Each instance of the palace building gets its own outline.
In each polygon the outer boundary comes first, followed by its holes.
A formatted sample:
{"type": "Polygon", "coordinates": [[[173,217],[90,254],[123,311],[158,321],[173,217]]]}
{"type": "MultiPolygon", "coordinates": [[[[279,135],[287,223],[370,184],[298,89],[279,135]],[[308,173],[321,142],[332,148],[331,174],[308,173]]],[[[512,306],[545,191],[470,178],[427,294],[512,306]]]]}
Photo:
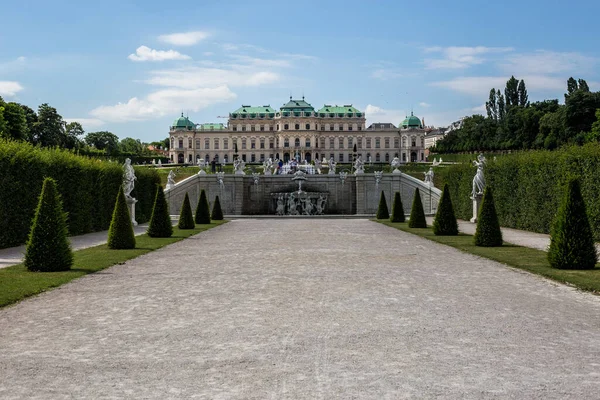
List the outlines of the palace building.
{"type": "Polygon", "coordinates": [[[351,105],[325,105],[316,111],[305,99],[295,100],[290,97],[289,101],[278,109],[269,105],[259,106],[244,105],[229,114],[227,125],[220,123],[210,123],[196,124],[183,114],[173,122],[169,132],[170,142],[169,159],[175,163],[195,163],[200,159],[231,163],[235,153],[248,163],[261,162],[268,158],[281,159],[285,162],[293,158],[310,162],[316,158],[327,159],[333,157],[336,162],[349,163],[353,161],[354,145],[358,154],[366,162],[389,163],[395,156],[404,162],[425,161],[424,122],[412,114],[403,120],[398,127],[391,123],[373,123],[367,128],[365,114],[351,105]]]}

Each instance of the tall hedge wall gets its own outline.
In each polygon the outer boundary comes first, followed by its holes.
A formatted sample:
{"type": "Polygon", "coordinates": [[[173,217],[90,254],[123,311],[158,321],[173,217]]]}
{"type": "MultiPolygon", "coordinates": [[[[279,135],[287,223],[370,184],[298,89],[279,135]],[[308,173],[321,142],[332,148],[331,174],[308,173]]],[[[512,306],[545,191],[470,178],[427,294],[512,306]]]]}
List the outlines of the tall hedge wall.
{"type": "MultiPolygon", "coordinates": [[[[561,196],[570,177],[580,178],[582,192],[586,205],[595,240],[600,242],[600,144],[592,143],[582,146],[572,146],[553,151],[528,151],[500,157],[496,160],[488,159],[484,172],[486,184],[493,187],[497,212],[501,226],[549,234],[551,225],[558,208],[561,196]]],[[[469,197],[472,189],[472,181],[477,169],[470,164],[464,163],[440,170],[439,175],[444,183],[448,183],[454,203],[457,217],[469,220],[472,216],[472,201],[469,197]]]]}
{"type": "MultiPolygon", "coordinates": [[[[119,185],[122,183],[123,170],[121,164],[104,162],[75,155],[68,151],[56,149],[42,149],[27,143],[0,140],[0,248],[20,245],[26,242],[37,201],[45,177],[51,177],[55,179],[62,197],[64,210],[68,213],[68,227],[70,235],[74,235],[108,229],[119,185]]],[[[136,168],[137,182],[131,195],[139,200],[136,206],[136,218],[139,223],[147,222],[151,214],[156,184],[161,182],[156,170],[144,168],[136,168]]]]}

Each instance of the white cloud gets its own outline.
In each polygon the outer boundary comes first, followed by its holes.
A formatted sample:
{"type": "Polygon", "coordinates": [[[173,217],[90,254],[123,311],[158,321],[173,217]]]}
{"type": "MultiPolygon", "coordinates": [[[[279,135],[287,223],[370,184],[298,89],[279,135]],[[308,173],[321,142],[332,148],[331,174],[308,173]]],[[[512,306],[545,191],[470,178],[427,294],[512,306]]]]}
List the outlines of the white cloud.
{"type": "Polygon", "coordinates": [[[130,54],[128,57],[130,60],[138,62],[143,61],[154,61],[177,60],[186,60],[192,58],[173,50],[164,51],[152,49],[146,46],[141,46],[136,49],[136,54],[130,54]]]}
{"type": "Polygon", "coordinates": [[[116,122],[137,121],[159,117],[176,113],[183,109],[196,112],[213,104],[232,100],[237,97],[226,85],[213,88],[181,89],[170,88],[153,92],[143,99],[134,97],[125,103],[121,103],[111,106],[101,106],[96,108],[90,112],[91,115],[101,120],[112,122],[116,122]]]}
{"type": "Polygon", "coordinates": [[[209,33],[201,31],[192,31],[190,32],[161,35],[158,37],[159,41],[170,44],[180,46],[189,46],[194,45],[210,36],[209,33]]]}
{"type": "Polygon", "coordinates": [[[219,85],[238,86],[257,86],[277,82],[280,78],[279,74],[271,71],[258,71],[238,66],[235,67],[230,69],[218,68],[190,67],[174,69],[152,71],[150,78],[144,82],[153,85],[170,87],[185,88],[211,87],[219,85]]]}
{"type": "Polygon", "coordinates": [[[485,103],[478,106],[471,108],[470,111],[477,114],[486,115],[487,113],[486,105],[485,103]]]}
{"type": "Polygon", "coordinates": [[[292,64],[289,61],[280,59],[267,59],[252,57],[244,55],[232,55],[230,57],[241,63],[245,66],[270,67],[288,67],[292,64]]]}
{"type": "Polygon", "coordinates": [[[397,126],[401,122],[405,119],[406,114],[403,110],[385,109],[374,105],[368,104],[365,109],[365,116],[367,120],[367,126],[373,123],[392,123],[397,126]]]}
{"type": "Polygon", "coordinates": [[[79,122],[86,131],[90,130],[88,129],[93,129],[98,127],[104,125],[105,122],[99,119],[93,118],[64,118],[64,120],[68,123],[75,122],[79,122]]]}
{"type": "Polygon", "coordinates": [[[509,47],[487,47],[483,46],[469,47],[463,47],[453,46],[444,48],[437,46],[439,47],[430,47],[425,49],[425,53],[442,53],[442,58],[429,58],[424,60],[425,66],[428,69],[460,69],[469,67],[469,66],[481,64],[486,60],[482,55],[493,53],[502,53],[512,51],[513,49],[509,47]]]}
{"type": "Polygon", "coordinates": [[[563,74],[567,72],[578,73],[583,73],[591,71],[598,62],[598,59],[586,56],[576,52],[558,52],[540,50],[527,54],[516,54],[509,57],[501,66],[504,71],[513,75],[540,74],[563,74]]]}
{"type": "Polygon", "coordinates": [[[24,88],[18,83],[20,82],[12,81],[0,81],[0,95],[10,97],[14,96],[24,88]]]}
{"type": "MultiPolygon", "coordinates": [[[[460,77],[449,80],[430,83],[430,86],[443,87],[458,92],[480,97],[487,98],[490,89],[495,88],[503,91],[510,76],[488,76],[486,77],[460,77]]],[[[566,90],[566,80],[562,78],[540,75],[526,75],[519,78],[524,80],[527,88],[531,94],[531,90],[546,91],[566,90]]]]}
{"type": "Polygon", "coordinates": [[[420,106],[424,108],[426,108],[430,107],[430,104],[429,104],[425,102],[420,102],[419,105],[420,106]]]}

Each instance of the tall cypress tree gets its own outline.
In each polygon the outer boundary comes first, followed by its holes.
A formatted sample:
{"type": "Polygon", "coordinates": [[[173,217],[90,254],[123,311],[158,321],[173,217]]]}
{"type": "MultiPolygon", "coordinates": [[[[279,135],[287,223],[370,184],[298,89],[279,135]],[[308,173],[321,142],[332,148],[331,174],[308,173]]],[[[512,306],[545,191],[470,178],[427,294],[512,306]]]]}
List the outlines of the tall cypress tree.
{"type": "Polygon", "coordinates": [[[409,223],[409,228],[426,228],[427,226],[425,215],[420,195],[420,192],[418,188],[416,188],[414,193],[414,197],[410,216],[409,223]]]}
{"type": "Polygon", "coordinates": [[[150,221],[147,233],[149,237],[171,237],[173,230],[168,208],[163,189],[161,185],[157,183],[157,187],[154,204],[150,221]]]}
{"type": "Polygon", "coordinates": [[[195,227],[194,219],[191,208],[189,197],[187,192],[186,192],[183,203],[181,208],[178,226],[181,229],[194,229],[195,227]]]}
{"type": "Polygon", "coordinates": [[[108,233],[108,240],[107,244],[110,249],[134,249],[136,241],[131,219],[122,187],[120,187],[117,196],[111,222],[108,233]]]}
{"type": "Polygon", "coordinates": [[[404,222],[405,222],[405,217],[403,205],[401,199],[401,197],[400,192],[395,192],[394,200],[392,210],[391,222],[397,223],[404,222]]]}
{"type": "Polygon", "coordinates": [[[448,186],[448,184],[445,184],[433,225],[433,231],[435,235],[442,235],[451,236],[458,235],[458,226],[453,207],[448,186]]]}
{"type": "Polygon", "coordinates": [[[33,221],[25,253],[24,264],[28,270],[48,272],[69,270],[73,263],[73,254],[67,236],[66,214],[63,212],[61,199],[56,187],[56,182],[51,178],[45,178],[33,221]]]}
{"type": "Polygon", "coordinates": [[[381,191],[380,199],[376,216],[377,219],[388,219],[390,218],[388,209],[387,204],[384,193],[385,192],[381,191]]]}
{"type": "Polygon", "coordinates": [[[548,259],[551,266],[561,269],[593,269],[598,260],[592,232],[587,214],[585,203],[581,194],[579,180],[573,179],[569,183],[556,217],[551,233],[551,241],[548,253],[548,259]]]}
{"type": "Polygon", "coordinates": [[[474,243],[476,246],[489,247],[495,247],[502,246],[502,235],[496,211],[491,187],[485,187],[481,209],[478,216],[476,231],[474,237],[474,243]]]}
{"type": "Polygon", "coordinates": [[[219,197],[220,196],[216,195],[211,216],[211,219],[216,221],[221,220],[223,220],[223,214],[220,203],[219,197]]]}
{"type": "Polygon", "coordinates": [[[525,84],[523,80],[520,80],[518,85],[518,89],[519,105],[522,107],[526,107],[528,103],[528,97],[527,90],[525,84]]]}
{"type": "Polygon", "coordinates": [[[195,224],[210,224],[210,211],[208,202],[205,191],[206,190],[202,189],[197,205],[196,209],[195,218],[195,224]]]}

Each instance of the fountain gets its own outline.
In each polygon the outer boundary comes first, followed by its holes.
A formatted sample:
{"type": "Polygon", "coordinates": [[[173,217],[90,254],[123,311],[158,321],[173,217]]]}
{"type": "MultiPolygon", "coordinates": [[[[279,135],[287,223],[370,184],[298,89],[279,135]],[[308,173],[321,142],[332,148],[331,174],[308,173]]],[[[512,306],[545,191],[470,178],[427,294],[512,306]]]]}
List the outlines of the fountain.
{"type": "Polygon", "coordinates": [[[298,190],[285,193],[271,193],[272,200],[272,204],[277,215],[322,215],[324,213],[328,198],[328,192],[308,192],[302,190],[302,184],[307,180],[306,173],[301,170],[296,171],[292,180],[298,184],[298,190]]]}

